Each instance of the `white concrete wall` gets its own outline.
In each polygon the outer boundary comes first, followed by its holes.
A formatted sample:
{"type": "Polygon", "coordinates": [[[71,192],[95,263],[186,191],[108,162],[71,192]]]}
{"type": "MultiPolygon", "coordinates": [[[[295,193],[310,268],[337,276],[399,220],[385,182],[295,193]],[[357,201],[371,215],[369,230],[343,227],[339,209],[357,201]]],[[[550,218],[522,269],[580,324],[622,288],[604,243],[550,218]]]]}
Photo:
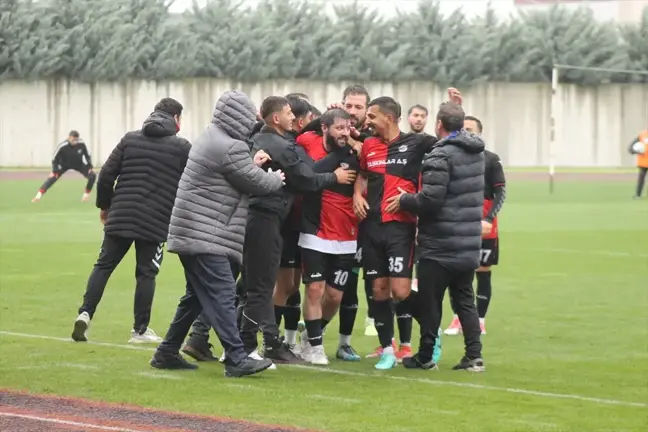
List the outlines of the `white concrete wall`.
{"type": "MultiPolygon", "coordinates": [[[[222,92],[234,88],[247,92],[258,106],[265,96],[296,91],[307,93],[314,104],[323,109],[328,103],[339,101],[346,83],[326,83],[302,81],[278,81],[255,84],[240,84],[224,80],[206,79],[193,79],[181,82],[163,83],[135,81],[119,84],[85,84],[64,81],[38,82],[31,83],[12,81],[0,84],[0,166],[13,167],[48,166],[54,149],[70,129],[77,129],[89,144],[96,165],[102,163],[126,131],[138,128],[160,98],[170,96],[180,100],[185,107],[181,135],[191,140],[201,132],[210,120],[214,103],[222,92]]],[[[625,152],[629,142],[640,130],[648,128],[648,85],[608,85],[596,87],[561,85],[559,89],[560,110],[557,114],[557,166],[631,166],[633,159],[625,152]]],[[[485,128],[484,133],[488,146],[498,152],[507,166],[547,166],[548,160],[550,106],[550,88],[548,84],[490,83],[463,90],[466,112],[482,119],[485,128]]],[[[402,104],[404,113],[409,106],[418,103],[429,107],[432,114],[446,97],[445,88],[427,82],[396,83],[368,83],[367,87],[372,97],[387,95],[395,98],[402,104]]],[[[433,122],[429,122],[428,131],[433,132],[433,122]]]]}

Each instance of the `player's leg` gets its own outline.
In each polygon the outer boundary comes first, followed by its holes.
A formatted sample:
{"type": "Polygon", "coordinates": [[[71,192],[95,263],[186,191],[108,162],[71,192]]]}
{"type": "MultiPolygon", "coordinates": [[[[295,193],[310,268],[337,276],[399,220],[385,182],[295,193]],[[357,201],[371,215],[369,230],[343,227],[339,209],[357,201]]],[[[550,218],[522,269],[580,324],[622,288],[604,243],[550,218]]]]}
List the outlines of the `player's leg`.
{"type": "Polygon", "coordinates": [[[305,286],[305,292],[303,310],[305,325],[305,330],[302,334],[300,350],[301,357],[306,361],[313,364],[322,365],[328,365],[328,360],[323,350],[322,325],[322,301],[324,294],[326,285],[327,255],[318,251],[302,248],[303,279],[305,286]]]}
{"type": "Polygon", "coordinates": [[[54,184],[60,177],[62,175],[67,171],[65,170],[59,170],[55,171],[51,171],[48,177],[39,189],[37,193],[32,200],[32,202],[36,202],[40,201],[42,197],[54,184]]]}
{"type": "Polygon", "coordinates": [[[473,288],[472,284],[475,271],[469,270],[470,271],[453,272],[451,281],[449,285],[449,289],[455,300],[458,314],[462,325],[465,347],[465,354],[459,363],[452,368],[455,370],[467,370],[477,372],[481,372],[485,370],[484,363],[482,359],[482,346],[480,336],[481,333],[473,288]]]}
{"type": "Polygon", "coordinates": [[[97,261],[88,279],[82,305],[78,311],[78,315],[71,338],[76,341],[87,341],[87,336],[86,332],[103,295],[107,283],[112,273],[128,251],[132,243],[132,240],[114,236],[105,235],[102,244],[97,261]]]}
{"type": "Polygon", "coordinates": [[[182,349],[182,352],[198,361],[202,361],[209,362],[218,360],[213,354],[211,350],[213,346],[209,341],[209,333],[210,327],[204,315],[201,313],[192,324],[187,341],[182,349]]]}
{"type": "Polygon", "coordinates": [[[83,193],[82,197],[82,201],[85,202],[89,200],[89,199],[97,178],[97,176],[93,170],[91,169],[84,171],[79,171],[87,180],[86,186],[83,193]]]}
{"type": "Polygon", "coordinates": [[[296,291],[288,298],[284,312],[284,330],[286,343],[294,348],[298,346],[297,341],[297,337],[299,330],[299,325],[301,317],[301,308],[302,298],[299,289],[301,282],[301,269],[295,269],[295,276],[300,279],[292,286],[296,286],[296,291]]]}
{"type": "Polygon", "coordinates": [[[637,181],[636,192],[635,197],[639,199],[642,195],[645,182],[646,176],[648,172],[648,168],[643,167],[639,167],[639,171],[637,181]]]}
{"type": "Polygon", "coordinates": [[[289,228],[283,228],[281,233],[283,244],[281,255],[280,267],[278,272],[273,294],[273,301],[276,326],[280,327],[283,316],[284,317],[287,300],[294,292],[294,272],[296,261],[295,257],[298,246],[299,232],[289,228]]]}
{"type": "Polygon", "coordinates": [[[449,292],[449,298],[451,309],[453,312],[453,317],[451,322],[449,326],[444,330],[444,334],[449,336],[458,335],[462,333],[461,322],[460,324],[459,318],[457,314],[457,308],[452,296],[449,292]]]}
{"type": "MultiPolygon", "coordinates": [[[[341,360],[348,361],[359,361],[361,357],[357,353],[351,345],[351,337],[352,335],[358,308],[358,285],[359,271],[357,259],[352,255],[339,255],[327,288],[327,293],[326,300],[332,303],[337,297],[329,294],[337,292],[336,290],[343,292],[339,305],[339,336],[338,349],[336,353],[336,357],[341,360]]],[[[331,321],[334,314],[329,314],[324,317],[331,321]]],[[[323,309],[328,309],[323,305],[323,309]]]]}
{"type": "Polygon", "coordinates": [[[365,330],[364,332],[365,336],[376,336],[378,335],[377,331],[375,327],[375,323],[373,311],[374,308],[373,303],[373,280],[371,277],[367,277],[363,271],[363,283],[364,289],[367,305],[367,316],[365,320],[365,330]]]}
{"type": "Polygon", "coordinates": [[[498,264],[499,258],[499,239],[483,239],[482,244],[480,261],[480,266],[477,270],[476,274],[477,284],[477,308],[479,316],[481,334],[486,335],[485,321],[492,295],[492,287],[491,278],[492,276],[491,267],[498,264]]]}
{"type": "Polygon", "coordinates": [[[156,278],[159,272],[163,258],[164,242],[159,243],[140,240],[135,240],[136,258],[136,285],[134,303],[134,324],[129,343],[158,343],[162,341],[149,326],[150,318],[156,283],[156,278]]]}

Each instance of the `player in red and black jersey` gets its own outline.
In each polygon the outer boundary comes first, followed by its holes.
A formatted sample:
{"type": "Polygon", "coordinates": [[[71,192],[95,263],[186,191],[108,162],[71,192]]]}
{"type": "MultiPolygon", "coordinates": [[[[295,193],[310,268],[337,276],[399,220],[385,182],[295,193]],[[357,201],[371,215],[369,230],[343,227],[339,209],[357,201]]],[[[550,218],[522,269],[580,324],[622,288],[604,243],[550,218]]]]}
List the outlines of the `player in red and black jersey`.
{"type": "MultiPolygon", "coordinates": [[[[357,286],[357,276],[354,272],[357,243],[358,220],[353,211],[353,185],[335,185],[321,191],[304,194],[302,209],[302,228],[298,244],[302,250],[302,270],[303,280],[306,286],[306,295],[303,311],[306,329],[302,336],[301,355],[308,363],[326,365],[328,361],[322,345],[323,309],[327,308],[329,312],[327,318],[331,318],[330,311],[336,312],[346,288],[351,285],[357,286]]],[[[327,167],[319,163],[316,169],[331,172],[340,167],[354,171],[359,171],[359,160],[357,155],[348,144],[351,131],[351,118],[348,113],[340,109],[331,109],[320,117],[321,132],[307,132],[298,136],[297,143],[305,149],[309,157],[315,161],[320,161],[335,151],[340,157],[335,164],[327,167]]]]}
{"type": "Polygon", "coordinates": [[[397,361],[392,344],[394,331],[393,324],[392,299],[400,302],[408,298],[410,294],[416,226],[416,216],[404,211],[387,212],[388,199],[404,191],[415,193],[418,187],[419,175],[423,157],[437,141],[435,137],[425,134],[402,133],[398,125],[401,115],[400,105],[391,97],[379,97],[369,103],[366,123],[374,135],[364,141],[360,158],[361,174],[356,182],[354,197],[354,209],[359,218],[365,219],[366,241],[363,247],[364,270],[367,277],[373,278],[373,311],[380,342],[383,350],[376,369],[388,369],[394,367],[397,361]],[[365,185],[367,196],[363,197],[365,185]]]}
{"type": "MultiPolygon", "coordinates": [[[[501,209],[505,200],[506,192],[505,186],[506,182],[501,161],[497,153],[485,150],[485,182],[482,230],[482,245],[480,253],[480,267],[476,270],[477,288],[477,306],[482,334],[486,334],[485,325],[485,319],[490,301],[492,289],[491,282],[491,266],[498,265],[499,255],[499,239],[497,215],[501,209]]],[[[483,128],[481,121],[474,116],[466,116],[464,122],[464,130],[481,136],[483,128]]],[[[444,333],[448,335],[457,335],[463,332],[456,312],[451,323],[444,333]]]]}

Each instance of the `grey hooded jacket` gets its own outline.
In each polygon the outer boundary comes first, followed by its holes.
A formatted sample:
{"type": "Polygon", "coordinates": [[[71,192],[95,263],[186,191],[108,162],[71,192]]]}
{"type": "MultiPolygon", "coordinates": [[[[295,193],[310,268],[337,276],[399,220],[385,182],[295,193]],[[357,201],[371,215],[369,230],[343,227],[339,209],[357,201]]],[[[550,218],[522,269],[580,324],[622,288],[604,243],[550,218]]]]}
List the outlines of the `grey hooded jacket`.
{"type": "Polygon", "coordinates": [[[276,173],[267,173],[253,163],[248,145],[245,141],[256,121],[256,108],[244,92],[230,91],[223,94],[217,102],[213,115],[212,122],[192,145],[186,167],[180,180],[169,227],[168,250],[173,253],[193,255],[200,254],[224,255],[241,263],[248,207],[248,196],[274,192],[282,187],[281,177],[276,173]]]}

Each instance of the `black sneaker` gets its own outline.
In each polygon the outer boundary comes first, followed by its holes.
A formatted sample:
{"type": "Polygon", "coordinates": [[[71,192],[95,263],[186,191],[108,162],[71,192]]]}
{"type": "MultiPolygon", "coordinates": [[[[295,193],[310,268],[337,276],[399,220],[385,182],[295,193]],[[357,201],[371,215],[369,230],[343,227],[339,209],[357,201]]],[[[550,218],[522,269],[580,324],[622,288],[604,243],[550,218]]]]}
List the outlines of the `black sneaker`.
{"type": "Polygon", "coordinates": [[[418,353],[411,357],[402,358],[402,364],[405,368],[412,369],[437,370],[438,368],[437,364],[431,359],[423,359],[418,353]]]}
{"type": "Polygon", "coordinates": [[[264,343],[263,357],[270,360],[274,363],[281,364],[300,364],[304,362],[303,359],[294,354],[288,345],[284,343],[284,338],[277,338],[264,343]]]}
{"type": "Polygon", "coordinates": [[[469,357],[464,356],[458,364],[453,367],[453,370],[464,370],[472,372],[485,372],[486,368],[483,359],[479,358],[473,359],[467,358],[469,357]]]}
{"type": "Polygon", "coordinates": [[[246,357],[237,364],[230,364],[226,358],[225,363],[225,377],[240,377],[252,375],[264,371],[273,365],[273,362],[264,358],[256,360],[250,357],[246,357]]]}
{"type": "Polygon", "coordinates": [[[158,349],[153,356],[150,362],[151,366],[157,369],[174,370],[194,370],[198,368],[198,365],[191,363],[186,360],[178,353],[172,353],[160,352],[158,349]]]}
{"type": "Polygon", "coordinates": [[[214,357],[211,350],[213,347],[213,345],[209,343],[207,338],[203,337],[190,337],[185,344],[182,350],[183,353],[189,356],[197,361],[212,362],[218,361],[217,357],[214,357]]]}

